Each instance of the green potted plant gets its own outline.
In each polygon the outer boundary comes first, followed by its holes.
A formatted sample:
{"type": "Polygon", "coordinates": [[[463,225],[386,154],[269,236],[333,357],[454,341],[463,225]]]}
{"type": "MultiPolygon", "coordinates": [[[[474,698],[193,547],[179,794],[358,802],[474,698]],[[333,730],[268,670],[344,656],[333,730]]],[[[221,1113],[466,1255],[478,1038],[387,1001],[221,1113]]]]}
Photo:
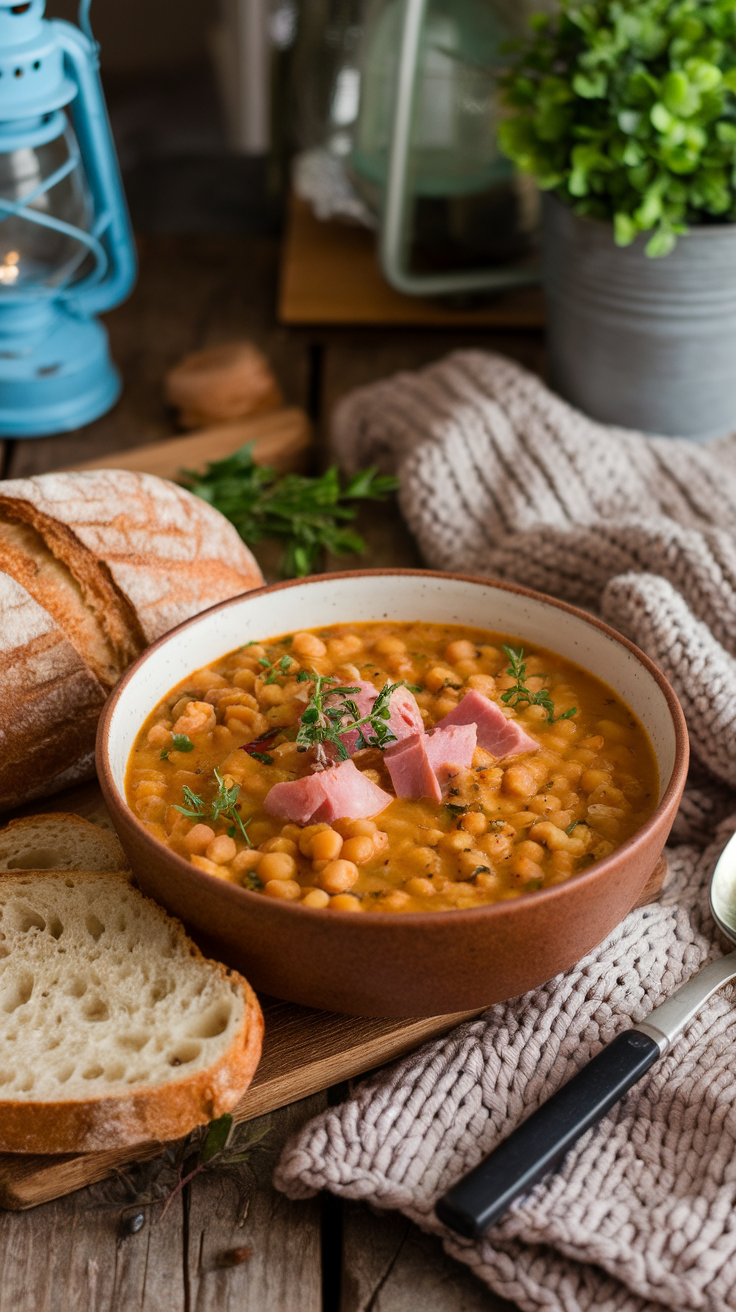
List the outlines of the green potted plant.
{"type": "Polygon", "coordinates": [[[598,419],[648,431],[704,439],[736,428],[736,0],[562,0],[556,13],[537,15],[505,83],[509,115],[501,127],[501,146],[521,170],[533,175],[544,192],[544,260],[549,319],[551,381],[564,396],[598,419]]]}

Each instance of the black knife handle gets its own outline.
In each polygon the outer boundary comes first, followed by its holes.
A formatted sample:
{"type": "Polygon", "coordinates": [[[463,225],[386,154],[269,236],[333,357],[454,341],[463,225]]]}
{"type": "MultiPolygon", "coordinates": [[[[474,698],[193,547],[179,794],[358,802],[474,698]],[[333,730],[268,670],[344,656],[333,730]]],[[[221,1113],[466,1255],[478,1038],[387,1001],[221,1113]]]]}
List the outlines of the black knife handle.
{"type": "Polygon", "coordinates": [[[465,1237],[477,1238],[499,1219],[516,1197],[529,1191],[536,1182],[558,1164],[579,1137],[606,1114],[609,1110],[647,1071],[660,1056],[660,1048],[652,1037],[632,1028],[619,1035],[438,1201],[435,1210],[439,1221],[465,1237]]]}

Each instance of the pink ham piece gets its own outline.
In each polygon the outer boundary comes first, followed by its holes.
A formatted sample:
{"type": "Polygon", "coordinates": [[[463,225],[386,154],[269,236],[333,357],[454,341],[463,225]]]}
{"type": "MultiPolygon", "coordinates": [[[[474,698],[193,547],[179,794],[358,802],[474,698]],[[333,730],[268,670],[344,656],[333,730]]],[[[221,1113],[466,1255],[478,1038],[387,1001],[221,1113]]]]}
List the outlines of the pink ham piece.
{"type": "Polygon", "coordinates": [[[375,816],[386,808],[393,799],[390,794],[373,783],[358,770],[352,761],[348,760],[322,771],[297,780],[275,784],[267,794],[264,805],[268,812],[281,818],[302,825],[325,822],[330,823],[343,818],[357,819],[375,816]]]}
{"type": "Polygon", "coordinates": [[[477,744],[500,760],[510,755],[539,750],[539,743],[528,735],[516,721],[506,718],[499,706],[475,690],[469,690],[454,709],[435,725],[435,732],[452,726],[476,724],[477,744]]]}
{"type": "Polygon", "coordinates": [[[431,764],[427,750],[428,736],[422,732],[413,734],[388,747],[384,754],[384,760],[392,781],[397,797],[406,798],[415,798],[427,797],[439,803],[442,796],[439,781],[431,764]]]}
{"type": "Polygon", "coordinates": [[[449,781],[456,776],[459,770],[471,768],[477,735],[475,722],[470,724],[454,725],[443,728],[436,728],[426,739],[426,750],[429,762],[436,776],[441,788],[445,788],[449,781]]]}
{"type": "MultiPolygon", "coordinates": [[[[425,731],[420,710],[415,698],[409,689],[402,686],[393,691],[389,704],[390,715],[388,723],[390,730],[398,741],[410,736],[425,731]]],[[[379,690],[371,683],[360,679],[353,682],[346,682],[346,686],[354,686],[360,690],[349,698],[356,704],[361,718],[371,712],[379,690]]],[[[340,736],[351,757],[358,749],[358,730],[350,730],[340,736]]],[[[370,725],[363,728],[370,735],[370,725]]]]}

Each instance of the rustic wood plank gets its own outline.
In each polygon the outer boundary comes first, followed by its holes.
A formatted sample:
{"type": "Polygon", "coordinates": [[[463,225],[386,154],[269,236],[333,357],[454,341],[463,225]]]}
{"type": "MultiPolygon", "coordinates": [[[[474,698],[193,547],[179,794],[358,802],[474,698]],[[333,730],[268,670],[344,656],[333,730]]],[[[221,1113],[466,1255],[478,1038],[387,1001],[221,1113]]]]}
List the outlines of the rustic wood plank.
{"type": "Polygon", "coordinates": [[[343,1263],[339,1312],[414,1312],[420,1308],[425,1312],[514,1312],[513,1305],[493,1294],[464,1266],[448,1256],[438,1238],[426,1234],[399,1213],[374,1211],[363,1204],[346,1202],[343,1214],[343,1263]]]}
{"type": "Polygon", "coordinates": [[[270,1132],[247,1165],[235,1177],[221,1173],[199,1176],[190,1187],[187,1226],[189,1306],[199,1312],[304,1312],[322,1312],[322,1283],[320,1222],[321,1207],[318,1199],[294,1203],[273,1188],[272,1174],[286,1140],[326,1105],[326,1095],[318,1095],[265,1119],[270,1132]],[[222,1266],[223,1256],[237,1248],[251,1249],[251,1255],[238,1266],[222,1266]]]}
{"type": "Polygon", "coordinates": [[[172,418],[165,405],[162,388],[164,373],[185,353],[222,342],[246,338],[255,342],[268,356],[288,404],[305,406],[309,395],[310,360],[308,338],[277,326],[275,315],[279,243],[272,238],[206,237],[160,237],[139,239],[140,269],[137,285],[128,301],[104,318],[110,333],[112,354],[123,376],[123,396],[111,411],[92,424],[71,433],[14,443],[6,475],[12,477],[26,476],[167,438],[173,429],[172,418]]]}
{"type": "Polygon", "coordinates": [[[359,225],[336,221],[324,222],[316,219],[309,204],[292,196],[283,252],[278,316],[285,325],[339,324],[344,325],[380,324],[458,327],[470,325],[488,326],[541,327],[544,322],[544,297],[538,286],[520,288],[479,299],[477,305],[404,295],[391,287],[383,277],[378,266],[375,235],[359,225]]]}
{"type": "Polygon", "coordinates": [[[2,1274],[0,1305],[5,1312],[117,1312],[188,1312],[182,1242],[183,1200],[178,1197],[162,1220],[159,1214],[148,1215],[143,1229],[136,1235],[122,1237],[120,1230],[121,1209],[104,1207],[89,1189],[21,1215],[0,1212],[0,1270],[2,1274]]]}
{"type": "Polygon", "coordinates": [[[144,472],[168,479],[177,479],[182,469],[202,470],[207,463],[223,459],[248,443],[253,443],[253,457],[257,463],[285,470],[304,469],[311,440],[311,427],[305,412],[296,406],[268,413],[167,439],[84,461],[68,467],[74,470],[89,470],[111,468],[144,472]]]}

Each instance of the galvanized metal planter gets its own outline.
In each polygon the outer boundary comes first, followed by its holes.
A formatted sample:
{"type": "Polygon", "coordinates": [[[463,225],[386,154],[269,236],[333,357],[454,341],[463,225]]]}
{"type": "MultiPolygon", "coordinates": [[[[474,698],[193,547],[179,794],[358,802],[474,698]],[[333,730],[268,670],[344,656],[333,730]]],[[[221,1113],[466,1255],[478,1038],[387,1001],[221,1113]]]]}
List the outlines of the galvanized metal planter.
{"type": "Polygon", "coordinates": [[[549,193],[544,199],[544,279],[548,306],[550,382],[562,396],[596,419],[621,426],[700,441],[736,430],[736,223],[694,227],[665,258],[651,259],[644,254],[645,237],[625,249],[615,246],[611,224],[580,217],[549,193]]]}

